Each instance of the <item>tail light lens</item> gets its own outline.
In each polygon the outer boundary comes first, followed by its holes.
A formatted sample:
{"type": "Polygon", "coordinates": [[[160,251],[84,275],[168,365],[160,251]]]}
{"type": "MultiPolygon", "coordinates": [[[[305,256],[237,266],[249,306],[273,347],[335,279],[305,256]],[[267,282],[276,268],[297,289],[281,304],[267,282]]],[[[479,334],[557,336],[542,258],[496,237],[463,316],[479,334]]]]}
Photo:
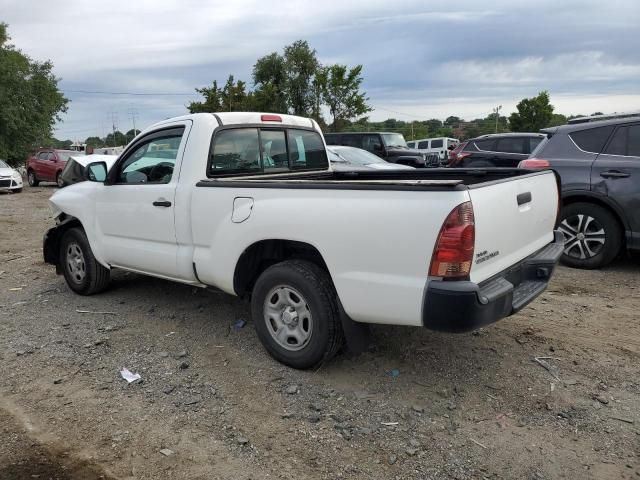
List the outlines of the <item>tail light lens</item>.
{"type": "Polygon", "coordinates": [[[471,202],[465,202],[453,209],[446,219],[439,233],[432,257],[429,274],[436,277],[442,277],[446,279],[468,279],[473,259],[475,240],[475,228],[473,208],[471,202]]]}
{"type": "Polygon", "coordinates": [[[282,122],[282,117],[278,115],[270,114],[265,114],[261,115],[261,121],[265,122],[269,121],[270,122],[282,122]]]}
{"type": "Polygon", "coordinates": [[[523,160],[518,164],[518,168],[529,169],[541,169],[548,168],[551,166],[549,161],[547,160],[535,158],[532,158],[523,160]]]}

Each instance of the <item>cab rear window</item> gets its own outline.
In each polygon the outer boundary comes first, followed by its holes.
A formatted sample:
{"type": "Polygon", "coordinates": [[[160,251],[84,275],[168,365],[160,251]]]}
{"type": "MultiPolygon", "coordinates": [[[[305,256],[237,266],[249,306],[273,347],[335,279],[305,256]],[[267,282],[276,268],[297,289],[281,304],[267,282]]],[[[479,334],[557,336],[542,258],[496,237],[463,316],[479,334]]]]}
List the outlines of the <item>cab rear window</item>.
{"type": "Polygon", "coordinates": [[[235,175],[283,172],[299,170],[305,170],[328,169],[328,160],[323,141],[318,132],[299,129],[234,128],[221,130],[215,133],[212,141],[207,176],[212,177],[226,175],[235,175]]]}

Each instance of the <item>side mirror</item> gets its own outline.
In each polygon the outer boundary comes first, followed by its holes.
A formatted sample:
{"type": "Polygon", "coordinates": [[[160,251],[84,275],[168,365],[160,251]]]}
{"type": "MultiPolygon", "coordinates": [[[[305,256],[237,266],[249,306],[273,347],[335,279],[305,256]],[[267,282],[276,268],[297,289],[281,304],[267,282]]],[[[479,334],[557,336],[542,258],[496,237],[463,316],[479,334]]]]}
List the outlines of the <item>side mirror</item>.
{"type": "Polygon", "coordinates": [[[86,180],[94,182],[105,182],[107,175],[107,164],[103,161],[89,163],[86,168],[86,180]]]}

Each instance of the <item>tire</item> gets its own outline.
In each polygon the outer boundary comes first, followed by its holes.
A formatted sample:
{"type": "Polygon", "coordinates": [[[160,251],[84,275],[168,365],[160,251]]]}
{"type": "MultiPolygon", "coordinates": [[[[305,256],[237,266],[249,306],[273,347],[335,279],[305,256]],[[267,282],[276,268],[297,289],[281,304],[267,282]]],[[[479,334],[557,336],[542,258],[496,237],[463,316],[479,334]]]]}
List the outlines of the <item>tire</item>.
{"type": "Polygon", "coordinates": [[[343,344],[344,340],[336,293],[328,274],[315,264],[302,260],[289,260],[271,266],[261,274],[254,286],[251,299],[252,315],[258,336],[266,350],[278,361],[288,366],[298,369],[308,369],[327,361],[335,355],[343,344]]]}
{"type": "Polygon", "coordinates": [[[36,176],[35,172],[32,170],[28,170],[27,177],[29,186],[33,187],[37,187],[39,185],[39,181],[36,176]]]}
{"type": "Polygon", "coordinates": [[[575,268],[588,269],[596,269],[607,265],[615,259],[620,252],[622,244],[622,229],[616,218],[606,209],[598,205],[590,203],[574,203],[566,206],[561,211],[559,228],[566,237],[565,250],[561,260],[564,264],[575,268]]]}
{"type": "Polygon", "coordinates": [[[85,233],[81,228],[72,228],[65,232],[60,243],[59,262],[68,286],[75,292],[81,295],[90,295],[101,292],[107,288],[110,278],[110,270],[101,265],[94,257],[85,233]]]}
{"type": "Polygon", "coordinates": [[[64,181],[61,176],[61,172],[58,172],[56,175],[56,183],[59,188],[63,188],[65,185],[64,186],[64,181]]]}

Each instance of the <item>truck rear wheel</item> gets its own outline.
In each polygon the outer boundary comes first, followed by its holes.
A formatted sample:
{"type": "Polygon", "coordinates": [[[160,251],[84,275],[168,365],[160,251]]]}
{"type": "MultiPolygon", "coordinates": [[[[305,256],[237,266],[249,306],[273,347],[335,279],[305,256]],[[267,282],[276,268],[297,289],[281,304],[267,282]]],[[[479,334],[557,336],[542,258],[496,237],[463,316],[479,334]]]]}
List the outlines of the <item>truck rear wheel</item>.
{"type": "Polygon", "coordinates": [[[95,258],[92,252],[86,235],[82,229],[78,228],[72,228],[65,232],[60,242],[59,261],[66,281],[69,287],[75,292],[82,295],[91,295],[102,291],[107,288],[110,278],[110,270],[101,265],[95,258]]]}
{"type": "Polygon", "coordinates": [[[343,344],[343,334],[335,290],[327,273],[315,264],[302,260],[289,260],[271,266],[260,275],[253,289],[252,296],[252,315],[259,339],[270,354],[278,361],[293,368],[304,369],[313,367],[332,358],[343,344]]]}

